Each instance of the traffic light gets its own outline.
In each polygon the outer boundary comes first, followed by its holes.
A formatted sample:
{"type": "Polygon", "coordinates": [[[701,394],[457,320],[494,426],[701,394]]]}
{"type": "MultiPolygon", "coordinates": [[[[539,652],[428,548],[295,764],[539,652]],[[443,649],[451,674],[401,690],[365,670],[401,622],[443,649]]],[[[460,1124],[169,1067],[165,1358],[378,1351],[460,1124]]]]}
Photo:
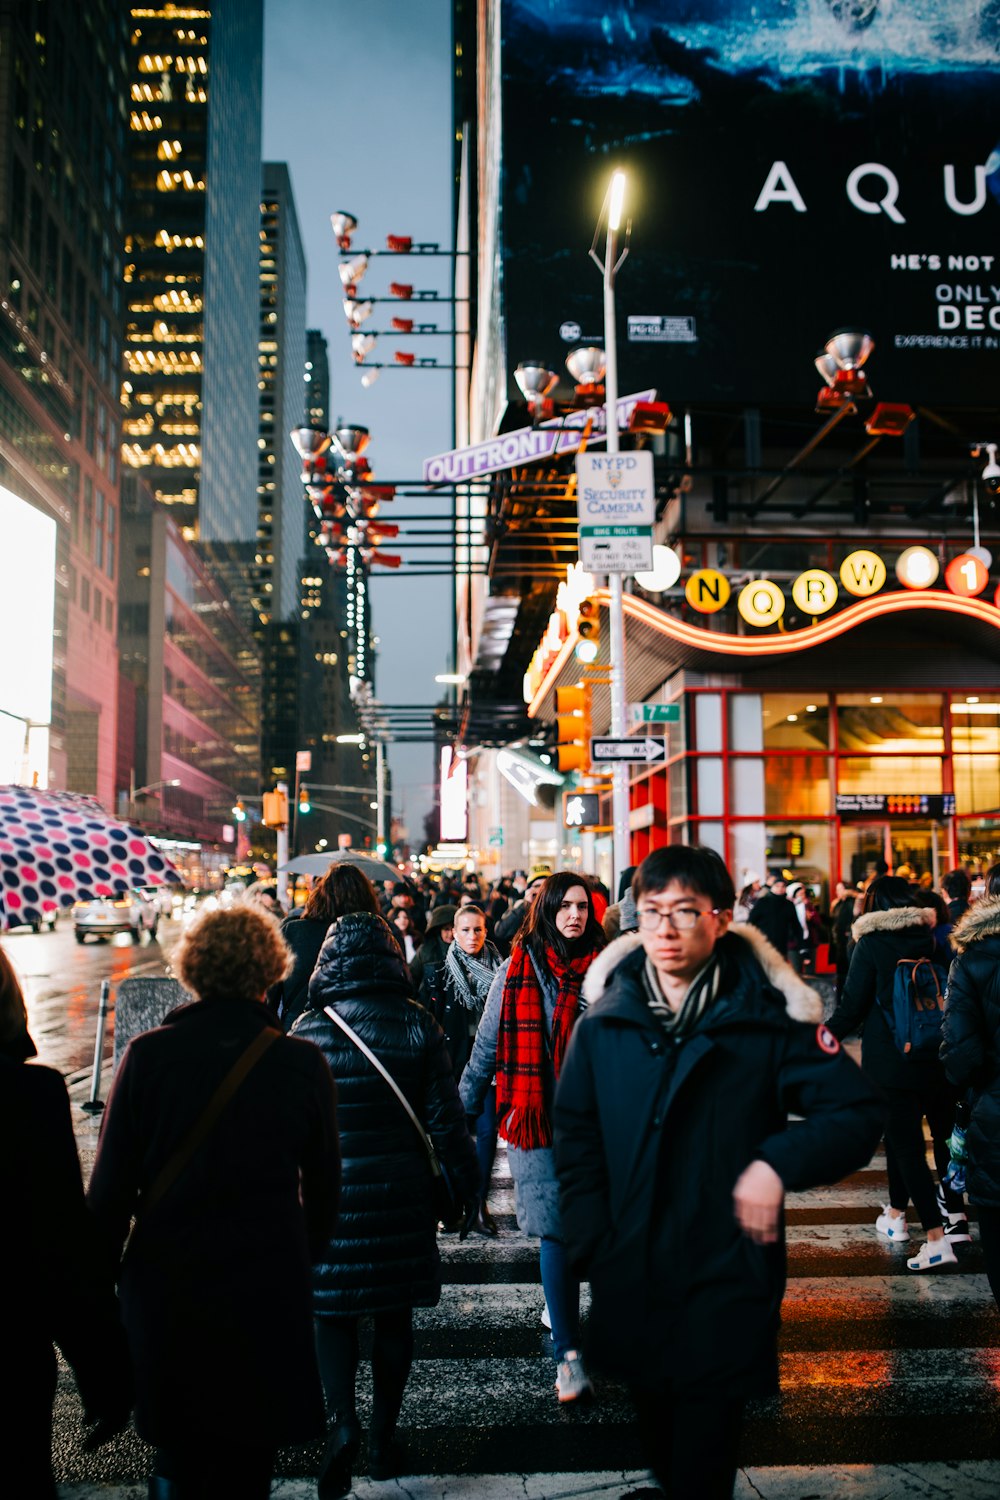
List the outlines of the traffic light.
{"type": "Polygon", "coordinates": [[[234,820],[238,823],[245,821],[247,816],[244,804],[241,799],[237,799],[231,810],[234,820]]]}
{"type": "Polygon", "coordinates": [[[599,603],[592,595],[579,602],[576,626],[578,638],[575,650],[576,658],[585,663],[590,663],[596,660],[599,648],[600,624],[599,603]]]}
{"type": "Polygon", "coordinates": [[[288,820],[288,803],[286,793],[276,790],[263,793],[262,823],[267,827],[280,828],[287,826],[288,820]]]}
{"type": "Polygon", "coordinates": [[[299,814],[304,815],[311,812],[311,804],[307,788],[304,784],[300,786],[298,794],[298,810],[299,814]]]}
{"type": "Polygon", "coordinates": [[[555,710],[557,726],[556,765],[560,772],[589,770],[590,761],[591,711],[592,687],[589,683],[558,688],[555,692],[555,710]]]}

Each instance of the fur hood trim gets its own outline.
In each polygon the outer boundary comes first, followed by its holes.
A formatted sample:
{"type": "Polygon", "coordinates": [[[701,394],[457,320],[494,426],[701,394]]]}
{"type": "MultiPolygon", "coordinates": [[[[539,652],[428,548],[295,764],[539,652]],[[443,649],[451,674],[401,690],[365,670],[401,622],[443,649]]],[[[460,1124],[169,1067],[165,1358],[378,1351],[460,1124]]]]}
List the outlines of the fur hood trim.
{"type": "Polygon", "coordinates": [[[883,911],[873,911],[863,914],[854,921],[852,928],[852,935],[856,943],[865,935],[872,932],[895,932],[924,925],[932,929],[937,925],[937,915],[933,908],[909,906],[894,908],[883,911]]]}
{"type": "Polygon", "coordinates": [[[1000,896],[982,898],[969,908],[963,915],[950,933],[951,942],[956,952],[963,952],[971,945],[985,938],[1000,935],[1000,896]]]}
{"type": "MultiPolygon", "coordinates": [[[[746,943],[772,986],[783,995],[788,1016],[794,1020],[818,1024],[823,1018],[823,1003],[819,994],[803,981],[790,964],[783,958],[758,929],[748,924],[736,924],[729,927],[728,932],[746,943]]],[[[619,964],[642,944],[639,933],[628,933],[615,940],[594,960],[587,972],[582,988],[582,998],[591,1005],[600,998],[619,964]]]]}

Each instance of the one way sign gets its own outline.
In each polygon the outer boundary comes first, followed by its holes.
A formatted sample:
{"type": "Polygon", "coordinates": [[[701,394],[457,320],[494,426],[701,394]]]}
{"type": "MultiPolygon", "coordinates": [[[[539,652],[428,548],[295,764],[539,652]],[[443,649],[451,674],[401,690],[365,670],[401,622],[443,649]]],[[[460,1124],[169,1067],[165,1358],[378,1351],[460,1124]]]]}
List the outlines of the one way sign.
{"type": "Polygon", "coordinates": [[[641,737],[635,736],[615,739],[597,738],[590,740],[591,760],[596,763],[621,762],[638,762],[649,763],[664,760],[667,752],[665,739],[661,737],[641,737]]]}

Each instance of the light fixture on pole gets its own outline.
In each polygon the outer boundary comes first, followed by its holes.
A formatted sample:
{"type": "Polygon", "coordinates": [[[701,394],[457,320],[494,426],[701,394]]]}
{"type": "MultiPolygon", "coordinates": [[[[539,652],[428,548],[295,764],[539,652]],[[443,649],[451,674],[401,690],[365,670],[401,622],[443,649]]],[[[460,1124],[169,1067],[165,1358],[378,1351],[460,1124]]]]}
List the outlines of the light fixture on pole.
{"type": "Polygon", "coordinates": [[[331,224],[338,247],[342,252],[350,251],[352,236],[357,227],[358,222],[355,216],[345,211],[335,211],[331,216],[331,224]]]}
{"type": "Polygon", "coordinates": [[[528,411],[534,421],[543,416],[551,415],[552,403],[548,398],[558,381],[557,373],[549,369],[545,362],[538,360],[527,360],[519,364],[514,373],[515,380],[528,405],[528,411]]]}
{"type": "MultiPolygon", "coordinates": [[[[567,358],[567,366],[580,387],[594,389],[603,378],[606,392],[606,451],[610,456],[619,452],[617,343],[614,280],[627,254],[631,223],[625,225],[624,246],[619,249],[625,189],[625,174],[619,170],[614,173],[589,253],[603,275],[604,350],[577,349],[567,358]],[[603,219],[606,223],[603,258],[597,249],[603,219]]],[[[611,734],[619,738],[627,734],[625,682],[624,574],[609,574],[609,606],[611,687],[611,734]]],[[[614,867],[614,890],[630,861],[628,766],[617,762],[613,768],[612,795],[614,867]]]]}

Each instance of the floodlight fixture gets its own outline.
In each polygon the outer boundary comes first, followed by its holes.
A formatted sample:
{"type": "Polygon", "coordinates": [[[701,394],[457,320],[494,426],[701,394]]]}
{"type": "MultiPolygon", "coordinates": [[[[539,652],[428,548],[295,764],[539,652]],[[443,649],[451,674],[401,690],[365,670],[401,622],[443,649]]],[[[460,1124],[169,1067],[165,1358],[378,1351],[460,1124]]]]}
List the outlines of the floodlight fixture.
{"type": "Polygon", "coordinates": [[[351,339],[351,347],[353,356],[356,363],[363,363],[368,354],[372,352],[376,345],[377,339],[373,334],[355,333],[351,339]]]}
{"type": "Polygon", "coordinates": [[[361,301],[355,298],[348,297],[343,300],[343,309],[349,325],[353,329],[357,329],[371,316],[374,303],[370,300],[361,301]]]}
{"type": "Polygon", "coordinates": [[[859,371],[874,350],[875,344],[871,335],[861,329],[843,328],[835,331],[825,343],[824,352],[833,358],[839,370],[851,372],[859,371]]]}
{"type": "Polygon", "coordinates": [[[578,388],[591,389],[603,383],[606,371],[606,357],[604,349],[598,346],[581,346],[571,352],[567,357],[565,363],[578,388]]]}
{"type": "Polygon", "coordinates": [[[370,440],[370,433],[367,427],[356,424],[343,423],[337,426],[333,435],[339,448],[343,454],[349,458],[363,454],[370,440]]]}
{"type": "Polygon", "coordinates": [[[330,215],[332,228],[339,250],[346,251],[350,249],[352,236],[358,225],[358,220],[354,215],[346,211],[336,211],[330,215]]]}
{"type": "Polygon", "coordinates": [[[307,427],[292,428],[290,435],[291,441],[303,462],[314,459],[326,451],[330,446],[332,440],[329,433],[323,430],[307,427]]]}
{"type": "Polygon", "coordinates": [[[514,377],[519,389],[529,405],[542,401],[547,397],[558,381],[558,374],[550,369],[544,361],[529,359],[519,364],[515,370],[514,377]]]}
{"type": "Polygon", "coordinates": [[[368,266],[368,257],[362,254],[353,257],[341,263],[338,268],[341,281],[345,290],[350,291],[358,285],[364,276],[368,266]]]}

